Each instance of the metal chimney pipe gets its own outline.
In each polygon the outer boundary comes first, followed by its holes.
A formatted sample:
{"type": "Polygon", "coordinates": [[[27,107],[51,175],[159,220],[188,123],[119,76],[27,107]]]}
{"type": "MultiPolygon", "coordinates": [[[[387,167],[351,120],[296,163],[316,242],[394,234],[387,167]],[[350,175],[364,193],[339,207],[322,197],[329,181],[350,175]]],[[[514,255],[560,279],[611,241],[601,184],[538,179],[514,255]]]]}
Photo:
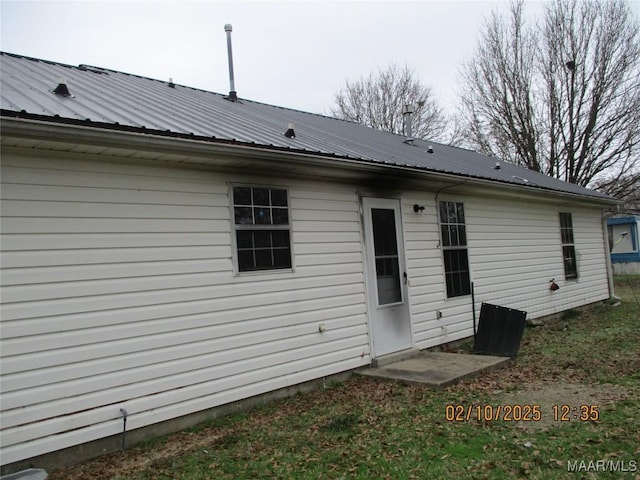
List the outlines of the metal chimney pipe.
{"type": "Polygon", "coordinates": [[[413,108],[409,104],[405,104],[403,112],[404,124],[404,129],[406,138],[405,143],[412,143],[414,140],[412,134],[412,124],[413,118],[412,116],[414,112],[413,108]]]}
{"type": "Polygon", "coordinates": [[[224,29],[226,33],[227,38],[228,58],[229,69],[230,89],[229,95],[225,98],[230,101],[234,102],[238,102],[237,93],[235,90],[234,73],[233,66],[232,45],[231,40],[232,24],[225,24],[224,29]]]}

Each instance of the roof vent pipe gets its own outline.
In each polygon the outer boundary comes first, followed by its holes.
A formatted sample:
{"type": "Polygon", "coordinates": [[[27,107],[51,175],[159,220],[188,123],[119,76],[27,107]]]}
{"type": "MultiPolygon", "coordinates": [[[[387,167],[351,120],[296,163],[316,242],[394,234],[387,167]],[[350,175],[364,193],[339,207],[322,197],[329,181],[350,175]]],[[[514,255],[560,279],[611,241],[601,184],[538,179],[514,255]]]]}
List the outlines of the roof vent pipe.
{"type": "Polygon", "coordinates": [[[414,140],[412,136],[412,115],[414,112],[413,108],[409,104],[405,104],[403,112],[404,128],[404,132],[406,137],[405,143],[412,144],[414,140]]]}
{"type": "Polygon", "coordinates": [[[238,102],[237,92],[235,91],[234,74],[233,66],[232,45],[231,40],[232,24],[225,24],[224,29],[226,33],[227,38],[228,58],[229,69],[230,89],[229,95],[224,99],[234,102],[238,102]]]}
{"type": "Polygon", "coordinates": [[[295,138],[294,124],[290,122],[289,124],[288,122],[288,129],[285,131],[284,136],[288,138],[295,138]]]}
{"type": "Polygon", "coordinates": [[[60,78],[59,82],[55,89],[52,92],[57,95],[65,97],[67,97],[71,96],[71,94],[69,90],[65,79],[61,78],[60,78]]]}

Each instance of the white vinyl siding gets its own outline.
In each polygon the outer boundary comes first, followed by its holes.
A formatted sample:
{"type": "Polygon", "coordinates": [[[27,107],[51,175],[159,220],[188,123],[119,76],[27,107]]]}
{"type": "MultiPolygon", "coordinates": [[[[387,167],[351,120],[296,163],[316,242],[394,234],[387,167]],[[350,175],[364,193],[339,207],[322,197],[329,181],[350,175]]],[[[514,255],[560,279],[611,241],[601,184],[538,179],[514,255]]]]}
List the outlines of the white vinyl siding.
{"type": "MultiPolygon", "coordinates": [[[[110,162],[99,156],[64,154],[26,154],[6,148],[2,159],[2,321],[0,325],[1,457],[5,464],[122,432],[121,407],[128,410],[130,430],[368,364],[371,360],[366,308],[361,217],[357,187],[327,182],[220,173],[194,166],[110,162]],[[293,269],[237,273],[233,266],[233,204],[229,196],[233,185],[274,185],[288,190],[293,269]]],[[[470,272],[475,286],[477,313],[483,301],[526,310],[530,319],[607,298],[608,294],[603,230],[599,208],[494,198],[427,191],[411,191],[402,195],[401,207],[413,344],[422,349],[473,335],[471,296],[447,298],[436,201],[464,202],[470,272]],[[571,211],[580,278],[565,283],[558,212],[571,211]],[[551,278],[561,287],[557,292],[548,291],[551,278]],[[414,203],[426,208],[415,214],[414,203]]]]}
{"type": "Polygon", "coordinates": [[[3,464],[121,432],[120,407],[129,411],[127,429],[133,429],[364,365],[370,361],[357,193],[354,188],[299,181],[286,182],[290,198],[292,243],[296,261],[296,272],[262,272],[240,277],[234,275],[232,261],[230,183],[263,183],[266,179],[217,174],[206,170],[112,163],[86,157],[66,159],[53,153],[48,159],[2,154],[2,230],[1,419],[3,464]],[[319,323],[325,323],[326,332],[318,332],[319,323]]]}
{"type": "Polygon", "coordinates": [[[580,276],[577,280],[565,281],[558,210],[554,204],[541,204],[532,209],[530,202],[501,202],[497,200],[484,200],[470,203],[467,211],[468,231],[474,240],[469,242],[471,267],[475,284],[477,311],[482,301],[527,311],[527,318],[536,318],[608,298],[608,288],[603,229],[599,210],[576,207],[571,207],[573,222],[575,248],[580,276]],[[553,292],[549,288],[552,279],[561,287],[553,292]]]}
{"type": "MultiPolygon", "coordinates": [[[[460,195],[446,199],[464,202],[471,278],[474,283],[477,316],[482,302],[487,302],[527,311],[527,318],[537,318],[608,298],[608,287],[603,230],[600,209],[571,206],[576,252],[580,276],[577,280],[565,281],[557,206],[550,203],[539,203],[533,208],[530,201],[494,199],[460,195]],[[549,290],[551,278],[561,287],[556,293],[549,290]]],[[[421,349],[467,337],[473,334],[471,297],[447,299],[437,226],[437,209],[434,194],[410,192],[403,201],[404,223],[411,310],[415,345],[421,349]],[[413,204],[422,205],[426,208],[420,214],[413,211],[413,204]]]]}
{"type": "Polygon", "coordinates": [[[444,281],[444,272],[438,227],[438,212],[433,194],[411,194],[403,199],[403,215],[407,270],[409,281],[410,308],[415,347],[426,348],[446,342],[446,331],[442,328],[451,323],[456,322],[460,328],[467,328],[469,308],[465,314],[453,317],[449,308],[447,317],[437,318],[437,311],[441,311],[446,305],[459,304],[462,299],[457,298],[446,301],[446,287],[444,281]],[[417,214],[413,211],[413,204],[425,206],[424,210],[417,214]]]}

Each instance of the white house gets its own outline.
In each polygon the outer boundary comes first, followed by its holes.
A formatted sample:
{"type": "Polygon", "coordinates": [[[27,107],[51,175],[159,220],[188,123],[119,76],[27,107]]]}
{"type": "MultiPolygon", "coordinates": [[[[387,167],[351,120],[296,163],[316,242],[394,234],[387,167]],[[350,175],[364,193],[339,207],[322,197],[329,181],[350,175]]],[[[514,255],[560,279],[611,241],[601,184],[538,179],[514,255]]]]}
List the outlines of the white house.
{"type": "Polygon", "coordinates": [[[43,455],[119,435],[123,427],[122,408],[128,413],[127,429],[134,431],[252,397],[368,365],[374,358],[409,349],[424,349],[473,335],[473,314],[484,300],[527,311],[532,319],[609,298],[607,227],[602,214],[616,203],[607,196],[463,149],[405,138],[344,121],[242,99],[234,102],[218,94],[92,66],[71,66],[4,53],[1,59],[2,195],[1,445],[0,458],[5,468],[43,455]],[[552,279],[561,288],[550,291],[552,279]]]}

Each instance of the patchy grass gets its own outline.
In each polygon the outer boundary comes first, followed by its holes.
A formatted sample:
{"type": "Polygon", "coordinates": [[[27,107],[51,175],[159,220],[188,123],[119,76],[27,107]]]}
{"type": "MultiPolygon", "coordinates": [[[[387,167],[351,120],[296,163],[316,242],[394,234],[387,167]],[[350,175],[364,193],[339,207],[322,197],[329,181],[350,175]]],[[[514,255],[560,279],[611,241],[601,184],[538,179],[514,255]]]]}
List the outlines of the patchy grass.
{"type": "Polygon", "coordinates": [[[515,479],[640,478],[640,304],[635,301],[640,294],[640,278],[620,278],[617,291],[622,300],[619,306],[596,304],[555,324],[526,329],[517,362],[507,369],[487,374],[440,391],[356,377],[323,391],[300,395],[246,413],[231,415],[128,451],[102,457],[84,464],[51,472],[49,479],[116,479],[120,480],[309,478],[400,479],[515,479]],[[488,420],[484,414],[504,405],[540,405],[540,421],[488,420]],[[567,461],[621,461],[615,465],[629,469],[636,460],[638,472],[567,472],[567,461]],[[447,421],[447,404],[471,407],[475,417],[477,405],[481,406],[481,420],[447,421]],[[566,422],[554,417],[554,404],[559,418],[567,407],[566,422]],[[587,405],[587,418],[580,421],[581,405],[587,405]]]}

